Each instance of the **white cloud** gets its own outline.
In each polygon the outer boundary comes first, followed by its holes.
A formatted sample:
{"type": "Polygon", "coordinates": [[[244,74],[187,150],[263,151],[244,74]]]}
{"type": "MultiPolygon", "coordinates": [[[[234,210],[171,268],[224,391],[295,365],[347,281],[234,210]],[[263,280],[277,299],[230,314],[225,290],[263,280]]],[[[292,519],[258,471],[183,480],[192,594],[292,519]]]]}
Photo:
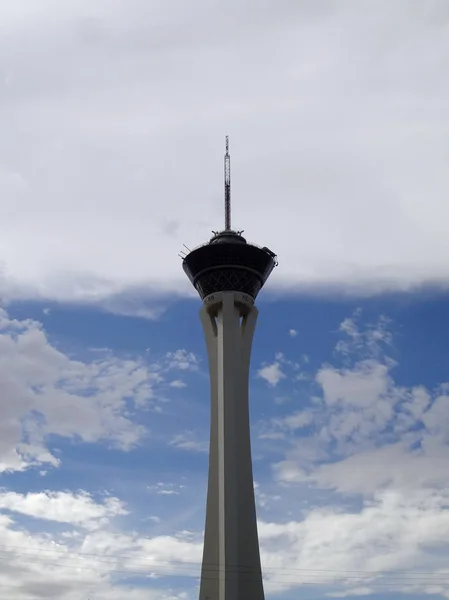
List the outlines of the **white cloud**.
{"type": "Polygon", "coordinates": [[[389,376],[389,365],[381,364],[374,360],[360,361],[354,369],[345,369],[341,370],[330,367],[324,367],[319,370],[316,376],[316,380],[320,385],[323,391],[323,397],[326,404],[331,405],[343,404],[346,406],[362,406],[367,407],[378,401],[380,397],[384,396],[388,390],[390,381],[389,376]]]}
{"type": "Polygon", "coordinates": [[[73,360],[50,344],[40,324],[29,320],[21,321],[9,319],[5,311],[0,311],[0,381],[2,392],[0,403],[0,470],[21,470],[32,464],[47,464],[55,466],[59,465],[59,458],[51,454],[46,447],[46,439],[49,435],[80,439],[85,442],[104,441],[126,450],[136,444],[145,433],[145,429],[132,420],[132,408],[149,407],[155,402],[155,391],[163,380],[162,372],[166,367],[137,360],[121,360],[110,353],[90,362],[73,360]]]}
{"type": "Polygon", "coordinates": [[[149,486],[149,490],[154,492],[159,495],[165,495],[163,496],[174,495],[179,495],[181,490],[186,486],[180,484],[170,483],[159,482],[153,486],[149,486]]]}
{"type": "Polygon", "coordinates": [[[312,423],[314,419],[314,415],[312,413],[305,411],[298,411],[291,414],[286,417],[279,419],[275,419],[274,422],[277,426],[294,431],[306,427],[312,423]]]}
{"type": "MultiPolygon", "coordinates": [[[[307,427],[315,422],[315,416],[313,412],[300,410],[290,414],[284,417],[274,418],[267,423],[262,422],[261,427],[261,431],[259,434],[259,439],[278,440],[284,439],[287,435],[307,427]]],[[[277,402],[277,404],[282,404],[282,402],[277,402]]]]}
{"type": "Polygon", "coordinates": [[[342,598],[356,596],[354,597],[368,596],[373,594],[374,590],[370,588],[366,587],[358,587],[353,589],[349,589],[343,592],[339,592],[329,593],[325,595],[332,598],[342,598]]]}
{"type": "MultiPolygon", "coordinates": [[[[413,428],[416,421],[412,415],[420,416],[430,400],[428,392],[419,387],[408,389],[395,385],[393,374],[396,363],[383,353],[381,349],[391,347],[392,339],[385,319],[380,319],[377,326],[370,325],[360,330],[352,320],[345,320],[340,331],[351,338],[342,352],[342,343],[338,341],[336,357],[344,366],[322,365],[311,380],[318,384],[321,393],[317,396],[315,387],[310,387],[307,376],[302,381],[303,394],[308,395],[310,405],[301,410],[271,421],[271,428],[286,431],[312,425],[313,434],[301,438],[298,448],[292,452],[303,466],[298,468],[299,478],[304,476],[303,468],[309,468],[315,452],[317,459],[331,458],[327,449],[332,446],[334,454],[341,457],[372,448],[382,440],[396,441],[399,435],[413,428]]],[[[295,470],[289,458],[283,463],[290,480],[295,470]]],[[[283,357],[283,364],[296,364],[283,357]]]]}
{"type": "Polygon", "coordinates": [[[282,497],[278,495],[268,494],[262,490],[259,484],[255,480],[254,485],[254,490],[256,503],[258,507],[262,509],[267,510],[271,509],[274,503],[278,502],[282,497]]]}
{"type": "Polygon", "coordinates": [[[375,323],[369,324],[364,323],[362,330],[359,326],[362,316],[362,312],[360,308],[356,310],[351,318],[347,318],[340,324],[339,331],[346,336],[337,343],[336,348],[336,352],[345,356],[350,356],[356,354],[360,357],[368,357],[373,358],[377,357],[385,351],[385,349],[391,347],[393,340],[390,328],[391,323],[385,316],[381,316],[375,323]]]}
{"type": "Polygon", "coordinates": [[[195,354],[184,349],[179,349],[175,351],[167,353],[166,357],[168,368],[177,370],[186,371],[194,371],[198,370],[199,365],[199,361],[195,354]]]}
{"type": "Polygon", "coordinates": [[[449,582],[441,576],[449,550],[447,531],[449,524],[449,490],[447,484],[447,466],[449,459],[449,422],[446,409],[449,402],[448,385],[443,384],[432,390],[420,385],[405,387],[397,385],[394,378],[395,363],[384,352],[395,345],[387,320],[382,319],[375,325],[362,326],[360,313],[345,321],[340,329],[344,339],[336,345],[336,365],[327,364],[319,368],[311,388],[304,382],[300,398],[307,397],[306,388],[311,393],[303,408],[272,420],[264,426],[274,433],[281,433],[284,459],[274,465],[274,474],[284,491],[283,498],[316,495],[321,506],[292,513],[292,521],[288,523],[261,523],[259,529],[268,579],[267,590],[281,592],[307,581],[323,587],[322,596],[344,597],[368,595],[396,590],[407,594],[449,596],[449,582]],[[289,577],[297,583],[288,585],[270,573],[289,568],[289,577]],[[310,429],[301,435],[291,433],[304,425],[310,429]],[[321,393],[316,394],[316,383],[321,393]]]}
{"type": "MultiPolygon", "coordinates": [[[[182,599],[194,593],[195,579],[199,575],[202,547],[202,533],[183,530],[167,535],[147,537],[110,527],[107,520],[122,512],[120,499],[112,498],[108,509],[107,502],[96,503],[85,495],[64,493],[58,495],[59,510],[54,511],[49,493],[43,503],[38,494],[16,495],[19,507],[25,514],[42,517],[72,526],[89,526],[76,532],[70,528],[52,535],[30,531],[19,521],[0,513],[0,532],[2,539],[2,564],[0,570],[0,585],[16,600],[40,600],[55,594],[62,600],[77,600],[80,588],[87,594],[98,595],[109,600],[117,600],[125,594],[133,600],[156,600],[182,599]],[[141,589],[126,586],[128,577],[146,578],[147,585],[141,589]],[[163,592],[167,580],[176,589],[185,591],[163,592]],[[85,521],[81,516],[86,509],[85,521]]],[[[377,495],[371,504],[356,512],[345,512],[338,507],[317,508],[303,512],[300,519],[282,523],[259,521],[259,530],[266,591],[271,594],[311,584],[324,594],[339,597],[353,595],[360,588],[378,591],[401,588],[423,595],[432,585],[441,587],[444,597],[449,597],[449,588],[442,585],[440,572],[445,568],[444,550],[448,540],[449,520],[441,498],[436,497],[431,500],[422,495],[385,492],[377,495]],[[418,566],[432,575],[411,577],[412,569],[418,566]]],[[[259,506],[266,509],[281,499],[265,494],[256,482],[256,494],[259,506]]]]}
{"type": "Polygon", "coordinates": [[[170,387],[178,389],[182,389],[188,386],[187,385],[186,383],[180,380],[174,380],[169,383],[170,387]]]}
{"type": "Polygon", "coordinates": [[[158,578],[171,575],[173,583],[179,590],[189,588],[189,579],[193,582],[201,555],[201,545],[194,536],[187,540],[166,536],[147,538],[131,533],[120,533],[108,523],[111,518],[124,513],[120,500],[110,497],[98,504],[87,494],[57,493],[23,495],[8,493],[2,495],[2,507],[11,505],[15,512],[46,519],[69,527],[59,533],[38,533],[35,528],[29,531],[16,514],[12,517],[0,513],[0,533],[2,541],[2,559],[0,569],[0,586],[4,595],[18,600],[38,600],[56,596],[62,600],[78,600],[80,592],[87,598],[98,596],[107,600],[118,600],[125,595],[133,600],[187,600],[186,592],[171,590],[167,585],[158,583],[158,578]],[[128,579],[137,577],[148,582],[142,587],[130,585],[128,579]],[[180,570],[187,578],[181,586],[175,577],[180,570]],[[83,528],[77,531],[71,530],[72,526],[83,528]]]}
{"type": "Polygon", "coordinates": [[[45,492],[22,494],[4,491],[0,493],[0,510],[7,510],[33,517],[63,523],[67,523],[89,529],[95,529],[106,524],[111,517],[128,514],[120,501],[116,498],[110,497],[106,498],[103,503],[96,503],[88,493],[82,492],[73,494],[69,492],[45,492]]]}
{"type": "MultiPolygon", "coordinates": [[[[225,5],[195,0],[188,5],[131,0],[127,3],[42,0],[38,9],[30,0],[15,0],[14,5],[3,2],[0,34],[4,34],[0,155],[0,194],[5,210],[0,225],[0,254],[4,263],[3,294],[95,301],[145,287],[150,295],[169,291],[173,297],[193,293],[176,254],[183,243],[196,245],[222,222],[221,192],[223,136],[230,122],[235,195],[244,200],[235,204],[235,227],[254,225],[248,237],[273,248],[282,259],[270,285],[274,287],[309,289],[337,285],[343,290],[370,292],[385,289],[405,289],[425,282],[446,284],[449,276],[447,235],[449,178],[444,151],[449,85],[445,76],[449,41],[442,23],[446,16],[446,0],[381,2],[303,3],[298,2],[264,3],[230,1],[225,5]],[[124,233],[132,231],[132,244],[124,233]],[[224,84],[223,69],[230,75],[224,84]]],[[[112,301],[115,310],[152,315],[153,307],[112,301]]]]}
{"type": "Polygon", "coordinates": [[[280,405],[282,405],[287,403],[291,400],[290,399],[289,397],[282,396],[278,396],[274,398],[274,400],[275,404],[280,405]]]}
{"type": "Polygon", "coordinates": [[[257,373],[259,377],[263,379],[270,385],[274,388],[285,376],[279,363],[280,362],[276,361],[273,363],[265,366],[259,369],[257,373]]]}
{"type": "Polygon", "coordinates": [[[442,596],[449,597],[449,584],[443,585],[438,572],[445,568],[449,522],[449,512],[445,508],[448,499],[441,497],[430,498],[425,495],[411,495],[394,492],[379,492],[371,503],[356,511],[346,511],[340,507],[330,506],[304,511],[302,520],[285,523],[259,523],[263,559],[268,578],[267,590],[278,591],[289,589],[305,582],[332,588],[332,596],[339,592],[339,597],[353,594],[354,588],[362,586],[378,592],[401,589],[405,592],[425,593],[429,586],[441,584],[442,596]],[[285,583],[286,579],[275,575],[287,571],[289,584],[285,583]]]}
{"type": "Polygon", "coordinates": [[[290,329],[289,332],[289,336],[292,337],[296,337],[298,333],[295,329],[290,329]]]}
{"type": "Polygon", "coordinates": [[[204,453],[209,453],[209,444],[208,440],[199,440],[194,432],[190,431],[186,431],[182,433],[175,435],[170,442],[171,445],[177,448],[189,451],[204,453]]]}
{"type": "MultiPolygon", "coordinates": [[[[357,588],[381,590],[401,584],[404,590],[410,590],[411,581],[417,593],[424,593],[429,586],[439,584],[439,572],[445,568],[444,550],[447,545],[449,522],[445,496],[385,491],[376,494],[372,502],[357,512],[346,512],[331,506],[304,511],[300,520],[280,523],[263,521],[258,523],[267,593],[274,593],[312,584],[336,597],[354,595],[357,588]],[[435,575],[410,579],[411,569],[417,566],[435,575]]],[[[61,600],[75,600],[77,590],[82,589],[108,599],[118,598],[120,591],[135,600],[181,598],[176,592],[170,597],[156,590],[153,584],[143,589],[121,588],[127,576],[151,576],[156,584],[159,578],[169,577],[177,584],[176,576],[182,575],[182,587],[192,588],[200,567],[202,544],[202,533],[182,530],[169,536],[144,537],[130,533],[122,533],[109,526],[109,520],[125,513],[120,499],[112,497],[98,503],[85,493],[54,492],[25,495],[4,491],[1,495],[1,509],[81,528],[77,533],[69,528],[54,536],[27,531],[20,522],[0,513],[0,532],[2,536],[3,552],[0,582],[12,597],[22,600],[35,600],[47,597],[57,589],[61,600]],[[52,569],[42,569],[51,562],[52,569]]],[[[259,508],[268,509],[280,501],[280,497],[263,492],[256,482],[255,489],[259,508]]],[[[175,488],[175,484],[160,483],[155,486],[159,489],[175,488]]],[[[442,593],[449,598],[449,587],[442,593]]],[[[160,518],[150,517],[156,523],[160,518]]]]}
{"type": "Polygon", "coordinates": [[[439,493],[443,493],[446,480],[446,465],[449,458],[449,450],[437,442],[432,443],[426,438],[423,450],[410,450],[410,443],[418,440],[414,437],[397,443],[356,453],[341,460],[334,464],[324,464],[315,468],[309,476],[300,476],[293,463],[291,472],[290,481],[310,480],[320,487],[329,487],[343,494],[362,494],[369,497],[379,490],[387,488],[400,489],[405,493],[417,489],[426,489],[431,493],[432,488],[443,488],[439,493]]]}
{"type": "Polygon", "coordinates": [[[338,487],[337,481],[345,472],[352,482],[358,481],[361,493],[367,484],[372,491],[391,482],[395,444],[402,444],[400,452],[416,458],[418,453],[406,450],[418,443],[427,447],[431,438],[443,436],[447,428],[440,406],[444,406],[445,397],[440,388],[433,394],[421,386],[407,388],[396,385],[392,374],[396,364],[382,352],[382,346],[391,346],[392,340],[384,319],[379,320],[379,329],[369,325],[366,329],[359,329],[352,320],[346,319],[339,329],[353,341],[341,352],[341,343],[337,343],[337,355],[342,354],[345,367],[325,365],[318,369],[315,379],[322,393],[318,396],[310,395],[310,407],[270,421],[274,431],[287,431],[310,425],[312,432],[298,439],[291,438],[291,448],[284,460],[275,466],[277,476],[284,481],[313,481],[319,485],[338,487]],[[384,475],[382,481],[375,477],[368,464],[364,464],[363,457],[370,457],[379,465],[389,462],[388,469],[379,468],[384,475]],[[387,455],[393,453],[388,461],[387,455]],[[358,470],[358,461],[362,461],[358,470]]]}

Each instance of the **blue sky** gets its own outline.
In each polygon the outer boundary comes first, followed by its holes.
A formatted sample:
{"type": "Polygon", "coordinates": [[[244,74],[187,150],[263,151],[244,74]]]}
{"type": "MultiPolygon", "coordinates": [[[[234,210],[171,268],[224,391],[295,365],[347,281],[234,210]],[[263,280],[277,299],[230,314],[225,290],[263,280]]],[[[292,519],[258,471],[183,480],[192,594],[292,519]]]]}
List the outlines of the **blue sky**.
{"type": "MultiPolygon", "coordinates": [[[[9,401],[4,403],[0,505],[4,563],[9,565],[1,574],[1,585],[15,598],[39,598],[50,589],[64,597],[118,598],[126,585],[130,598],[195,598],[197,588],[205,507],[209,405],[207,362],[198,315],[200,300],[174,301],[157,320],[114,315],[98,309],[25,301],[9,304],[2,313],[0,342],[2,350],[1,377],[9,401]]],[[[444,332],[449,315],[447,295],[440,293],[398,294],[362,300],[307,297],[273,299],[268,288],[259,301],[260,314],[253,355],[251,379],[252,434],[259,526],[267,596],[283,598],[362,597],[382,598],[447,597],[446,559],[449,524],[447,509],[447,350],[444,332]]]]}
{"type": "Polygon", "coordinates": [[[196,597],[205,505],[209,408],[207,365],[198,313],[201,303],[183,272],[178,251],[204,242],[223,222],[223,159],[225,135],[229,135],[232,161],[232,223],[247,239],[274,249],[280,261],[258,301],[260,313],[251,369],[252,434],[260,537],[267,597],[287,600],[330,597],[386,599],[449,598],[448,551],[448,392],[449,172],[448,167],[448,0],[227,0],[0,0],[0,596],[17,600],[122,600],[189,600],[196,597]]]}

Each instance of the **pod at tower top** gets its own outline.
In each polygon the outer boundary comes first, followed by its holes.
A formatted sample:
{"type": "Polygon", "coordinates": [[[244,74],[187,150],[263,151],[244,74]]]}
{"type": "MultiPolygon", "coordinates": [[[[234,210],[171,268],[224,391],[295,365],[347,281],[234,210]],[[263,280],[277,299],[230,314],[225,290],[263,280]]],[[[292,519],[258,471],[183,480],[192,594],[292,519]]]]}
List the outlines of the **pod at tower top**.
{"type": "Polygon", "coordinates": [[[266,247],[262,248],[248,243],[238,232],[226,230],[213,235],[209,242],[191,251],[183,260],[183,269],[198,292],[202,299],[211,294],[224,291],[238,291],[249,295],[255,299],[274,268],[277,264],[276,255],[266,247]]]}

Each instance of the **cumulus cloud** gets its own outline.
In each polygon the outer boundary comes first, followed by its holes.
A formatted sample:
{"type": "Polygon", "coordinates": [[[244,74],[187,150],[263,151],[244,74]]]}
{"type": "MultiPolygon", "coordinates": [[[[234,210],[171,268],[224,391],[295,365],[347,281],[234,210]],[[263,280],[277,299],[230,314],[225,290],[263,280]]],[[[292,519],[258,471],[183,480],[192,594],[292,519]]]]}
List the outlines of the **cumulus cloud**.
{"type": "Polygon", "coordinates": [[[319,370],[316,376],[316,380],[322,388],[324,402],[328,405],[333,406],[341,404],[348,406],[358,406],[362,405],[366,407],[372,405],[382,396],[386,395],[389,385],[389,366],[385,364],[381,364],[374,360],[359,361],[353,369],[336,369],[332,367],[324,367],[319,370]]]}
{"type": "Polygon", "coordinates": [[[189,451],[204,453],[207,453],[209,450],[209,444],[208,440],[199,440],[195,432],[189,431],[185,431],[185,432],[175,435],[170,442],[171,445],[177,448],[189,451]]]}
{"type": "Polygon", "coordinates": [[[270,386],[274,387],[283,379],[286,377],[282,370],[280,363],[277,361],[273,363],[264,366],[258,370],[258,376],[266,381],[270,386]]]}
{"type": "Polygon", "coordinates": [[[159,517],[155,516],[150,516],[149,519],[150,520],[156,523],[160,523],[161,519],[159,517]]]}
{"type": "Polygon", "coordinates": [[[264,510],[270,510],[273,506],[274,503],[278,502],[281,498],[281,496],[277,494],[269,494],[262,490],[259,484],[255,480],[254,485],[254,490],[256,503],[258,507],[264,510]]]}
{"type": "MultiPolygon", "coordinates": [[[[395,363],[382,350],[392,344],[391,334],[386,328],[386,319],[380,318],[377,325],[359,326],[355,319],[346,319],[340,328],[345,337],[336,344],[337,356],[342,355],[341,365],[337,366],[328,364],[321,366],[315,374],[315,383],[321,393],[310,396],[310,407],[273,420],[273,425],[285,430],[299,426],[312,425],[312,433],[301,439],[291,453],[297,457],[280,464],[277,468],[285,471],[285,475],[290,481],[295,479],[295,463],[297,466],[297,478],[302,479],[310,466],[310,448],[314,448],[318,458],[347,458],[357,454],[359,458],[364,453],[382,451],[385,444],[392,452],[395,443],[412,448],[415,444],[429,443],[443,433],[445,423],[441,408],[445,403],[444,385],[430,391],[419,385],[408,388],[396,385],[394,378],[395,363]],[[300,468],[301,458],[305,452],[305,443],[309,441],[307,457],[300,468]]],[[[323,470],[335,471],[339,465],[322,465],[323,470]]]]}
{"type": "Polygon", "coordinates": [[[306,427],[313,422],[314,418],[313,414],[309,412],[303,411],[298,411],[298,412],[291,414],[286,417],[279,419],[275,419],[274,422],[279,427],[288,429],[294,431],[306,427]]]}
{"type": "Polygon", "coordinates": [[[362,314],[361,310],[357,309],[352,316],[345,319],[340,325],[339,330],[344,337],[338,341],[335,349],[337,353],[343,356],[353,357],[356,353],[358,358],[375,358],[389,350],[393,341],[392,333],[390,329],[391,322],[385,316],[381,316],[374,324],[363,323],[362,329],[359,326],[362,314]]]}
{"type": "Polygon", "coordinates": [[[179,349],[175,351],[167,353],[166,358],[167,359],[169,368],[182,371],[196,371],[199,366],[199,362],[198,358],[195,354],[184,349],[179,349]]]}
{"type": "Polygon", "coordinates": [[[116,498],[109,497],[102,503],[98,503],[86,492],[73,493],[60,491],[54,492],[45,492],[22,494],[9,491],[0,492],[0,510],[6,510],[41,519],[70,524],[88,529],[95,529],[107,523],[111,517],[128,514],[120,501],[116,498]]]}
{"type": "Polygon", "coordinates": [[[181,585],[174,589],[165,585],[158,585],[158,578],[176,574],[181,568],[189,580],[196,575],[201,553],[201,544],[194,535],[187,541],[181,538],[165,536],[147,538],[131,533],[121,533],[111,524],[114,517],[127,514],[120,499],[110,496],[98,503],[86,493],[54,492],[23,494],[7,492],[1,494],[0,507],[0,531],[2,542],[2,558],[0,570],[0,584],[3,591],[9,597],[19,600],[38,600],[56,596],[62,600],[77,600],[82,592],[85,598],[99,596],[108,600],[118,600],[125,595],[133,600],[186,600],[187,596],[181,585]],[[59,533],[40,532],[34,525],[29,531],[19,515],[31,516],[48,521],[47,526],[58,523],[59,533]],[[146,581],[144,585],[130,585],[129,579],[146,581]],[[12,511],[11,515],[3,514],[5,510],[12,511]]]}
{"type": "MultiPolygon", "coordinates": [[[[321,495],[321,507],[301,508],[301,518],[287,523],[261,523],[259,528],[266,567],[289,569],[298,586],[307,581],[326,586],[338,583],[338,589],[327,590],[327,595],[334,597],[365,595],[396,589],[405,593],[434,594],[449,598],[449,582],[442,574],[449,549],[447,531],[449,524],[447,473],[449,431],[446,408],[449,400],[447,383],[430,390],[421,385],[406,387],[396,384],[394,374],[395,364],[384,351],[395,344],[385,318],[364,327],[360,313],[343,322],[340,329],[343,339],[336,345],[336,365],[326,364],[319,368],[312,384],[308,383],[311,394],[303,409],[272,420],[267,426],[272,434],[282,432],[284,459],[274,465],[275,477],[288,490],[313,490],[321,495]],[[295,430],[305,426],[307,430],[294,434],[295,430]],[[285,451],[285,440],[290,443],[285,451]],[[275,549],[281,553],[275,558],[275,549]]],[[[269,590],[280,591],[288,589],[288,585],[267,574],[269,590]]]]}
{"type": "Polygon", "coordinates": [[[181,490],[186,486],[174,483],[169,483],[159,482],[154,485],[155,486],[151,486],[147,489],[154,492],[159,495],[169,496],[170,495],[179,495],[181,490]]]}
{"type": "Polygon", "coordinates": [[[119,298],[110,309],[154,316],[152,305],[142,308],[122,299],[127,290],[146,289],[151,296],[169,292],[171,297],[194,293],[182,270],[176,251],[185,243],[195,245],[222,222],[221,197],[223,134],[231,133],[235,206],[235,226],[246,226],[249,238],[273,248],[282,259],[270,285],[287,289],[321,289],[324,285],[363,293],[448,281],[447,192],[449,181],[444,146],[449,87],[445,75],[449,41],[443,25],[447,16],[447,1],[348,2],[276,3],[232,0],[225,5],[197,0],[188,5],[134,0],[127,3],[42,0],[37,11],[31,0],[15,0],[14,7],[3,2],[0,34],[4,33],[0,157],[0,194],[5,211],[0,226],[3,295],[92,301],[119,298]]]}
{"type": "Polygon", "coordinates": [[[164,384],[165,378],[176,365],[193,365],[193,358],[189,355],[176,356],[175,363],[172,357],[151,363],[138,359],[119,359],[109,352],[99,354],[94,361],[85,362],[71,358],[50,343],[40,323],[29,320],[21,321],[10,319],[5,311],[0,310],[0,384],[2,391],[0,402],[0,471],[22,470],[31,465],[44,464],[55,466],[59,465],[59,458],[51,453],[46,446],[46,438],[51,435],[75,439],[90,443],[101,441],[126,450],[138,443],[146,431],[133,417],[133,413],[141,409],[147,409],[157,404],[157,393],[164,384]]]}
{"type": "MultiPolygon", "coordinates": [[[[137,533],[120,531],[111,521],[125,512],[120,499],[112,497],[98,502],[85,493],[48,493],[9,496],[3,493],[0,513],[0,531],[2,538],[2,564],[0,570],[0,583],[10,596],[22,600],[38,600],[57,594],[61,600],[76,600],[81,589],[88,595],[114,600],[125,594],[133,600],[181,600],[189,597],[199,573],[202,548],[202,533],[182,530],[169,535],[146,537],[137,533]],[[51,535],[27,528],[16,513],[33,516],[66,525],[64,529],[51,535]],[[141,578],[146,583],[140,587],[132,586],[128,581],[141,578]],[[16,506],[11,516],[1,513],[14,502],[16,506]],[[171,582],[172,591],[167,591],[167,581],[171,582]]],[[[445,548],[449,530],[449,521],[441,499],[386,491],[377,494],[371,503],[358,512],[345,512],[339,507],[331,506],[304,511],[300,520],[284,522],[259,521],[259,533],[267,593],[274,594],[306,585],[315,587],[322,595],[349,596],[361,588],[376,592],[391,588],[424,594],[431,589],[449,598],[449,591],[440,573],[445,567],[445,557],[434,552],[445,548]],[[409,569],[412,564],[435,574],[420,577],[400,570],[409,569]]],[[[266,494],[256,482],[255,487],[258,506],[265,511],[281,500],[281,496],[266,494]]],[[[175,484],[158,483],[158,489],[174,488],[175,484]]],[[[154,522],[159,523],[159,518],[150,517],[154,522]]]]}
{"type": "Polygon", "coordinates": [[[187,385],[187,384],[181,380],[174,380],[169,383],[170,387],[178,389],[182,389],[188,386],[187,385]]]}
{"type": "Polygon", "coordinates": [[[302,520],[283,523],[259,523],[259,532],[267,574],[276,569],[278,574],[267,575],[267,589],[282,591],[305,583],[331,587],[336,586],[328,595],[349,596],[362,584],[372,592],[385,592],[389,589],[411,593],[430,593],[431,587],[439,589],[434,592],[449,598],[449,582],[439,574],[445,569],[449,520],[449,513],[446,508],[446,500],[442,497],[436,498],[424,493],[418,493],[410,495],[391,490],[380,492],[360,510],[347,511],[338,506],[328,506],[304,511],[302,520]]]}

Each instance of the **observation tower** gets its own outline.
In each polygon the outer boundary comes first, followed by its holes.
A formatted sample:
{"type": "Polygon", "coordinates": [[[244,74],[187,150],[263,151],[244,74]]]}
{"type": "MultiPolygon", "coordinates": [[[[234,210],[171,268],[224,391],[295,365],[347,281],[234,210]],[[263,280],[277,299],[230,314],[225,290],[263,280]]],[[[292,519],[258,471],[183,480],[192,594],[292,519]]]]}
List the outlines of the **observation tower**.
{"type": "Polygon", "coordinates": [[[200,316],[205,338],[209,362],[211,406],[209,468],[205,530],[200,589],[200,600],[264,600],[256,516],[250,439],[249,396],[249,373],[252,343],[258,314],[254,301],[277,263],[276,255],[267,248],[248,243],[242,235],[243,231],[236,231],[231,228],[231,190],[229,140],[226,136],[226,150],[224,162],[225,178],[225,229],[214,233],[209,242],[183,255],[183,269],[203,300],[200,316]]]}

